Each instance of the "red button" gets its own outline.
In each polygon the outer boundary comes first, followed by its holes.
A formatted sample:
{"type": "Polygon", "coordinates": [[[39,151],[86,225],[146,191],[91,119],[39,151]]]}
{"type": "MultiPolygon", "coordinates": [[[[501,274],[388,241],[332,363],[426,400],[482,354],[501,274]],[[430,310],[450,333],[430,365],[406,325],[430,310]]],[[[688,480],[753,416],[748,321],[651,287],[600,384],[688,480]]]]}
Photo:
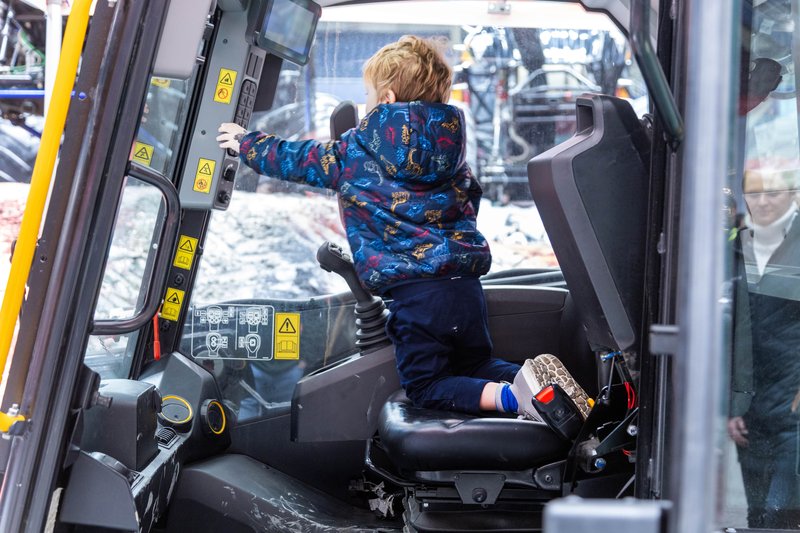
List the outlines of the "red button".
{"type": "Polygon", "coordinates": [[[535,397],[540,402],[544,404],[548,404],[553,400],[555,396],[555,392],[552,386],[548,386],[540,391],[535,397]]]}

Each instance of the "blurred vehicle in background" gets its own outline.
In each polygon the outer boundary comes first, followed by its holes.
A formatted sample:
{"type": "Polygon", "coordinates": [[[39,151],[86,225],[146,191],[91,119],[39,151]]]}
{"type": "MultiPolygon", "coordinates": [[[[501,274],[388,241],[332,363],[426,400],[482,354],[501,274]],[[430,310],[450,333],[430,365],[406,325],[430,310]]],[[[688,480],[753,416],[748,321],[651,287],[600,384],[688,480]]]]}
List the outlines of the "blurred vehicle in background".
{"type": "Polygon", "coordinates": [[[34,116],[28,117],[24,123],[17,123],[4,119],[0,119],[0,184],[5,182],[16,183],[29,183],[39,144],[39,137],[43,121],[41,116],[34,116]]]}
{"type": "Polygon", "coordinates": [[[591,14],[582,13],[590,17],[557,16],[522,20],[536,20],[535,27],[482,26],[470,28],[461,46],[464,60],[456,69],[456,93],[470,103],[476,123],[475,134],[478,140],[477,173],[489,197],[502,203],[530,200],[525,166],[531,158],[564,141],[575,132],[575,99],[583,93],[600,92],[628,99],[640,98],[639,115],[644,113],[646,91],[640,74],[631,60],[628,43],[617,29],[608,26],[602,17],[592,20],[591,14]]]}
{"type": "MultiPolygon", "coordinates": [[[[525,168],[528,160],[571,136],[575,132],[574,105],[576,97],[586,92],[604,92],[633,100],[646,95],[640,74],[631,60],[626,39],[603,15],[587,12],[568,4],[536,5],[536,9],[523,3],[498,4],[487,11],[486,4],[457,0],[440,6],[425,2],[385,2],[379,14],[372,6],[348,5],[324,10],[320,20],[311,60],[308,66],[285,65],[280,78],[275,103],[269,112],[254,115],[252,126],[292,140],[311,138],[327,140],[329,114],[342,100],[351,100],[363,107],[365,92],[362,76],[363,63],[381,47],[408,33],[442,40],[445,56],[455,70],[451,103],[464,109],[469,144],[467,160],[484,188],[485,196],[501,203],[530,201],[525,168]]],[[[248,183],[265,182],[247,171],[240,172],[248,183]]],[[[637,109],[640,115],[647,109],[637,109]]]]}
{"type": "Polygon", "coordinates": [[[44,91],[44,66],[45,62],[44,47],[45,33],[44,12],[21,1],[0,1],[0,183],[8,182],[29,183],[43,125],[44,91]]]}

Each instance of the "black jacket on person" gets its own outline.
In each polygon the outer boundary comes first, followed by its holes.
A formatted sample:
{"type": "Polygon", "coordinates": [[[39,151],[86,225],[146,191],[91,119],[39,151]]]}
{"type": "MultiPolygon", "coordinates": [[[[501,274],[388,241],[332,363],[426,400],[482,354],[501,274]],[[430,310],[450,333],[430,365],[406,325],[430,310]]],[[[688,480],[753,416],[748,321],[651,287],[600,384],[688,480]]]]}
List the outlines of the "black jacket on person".
{"type": "MultiPolygon", "coordinates": [[[[784,239],[768,260],[763,275],[759,275],[753,250],[753,232],[749,229],[742,230],[739,235],[741,245],[736,256],[739,284],[736,291],[736,314],[734,326],[734,349],[732,391],[733,397],[731,416],[743,416],[750,433],[751,447],[760,448],[759,437],[784,435],[787,440],[796,432],[800,414],[791,412],[792,403],[800,388],[800,222],[795,218],[784,239]],[[737,395],[749,396],[750,402],[737,401],[737,395]]],[[[766,440],[760,444],[766,447],[784,445],[783,438],[779,438],[779,442],[766,440]]]]}

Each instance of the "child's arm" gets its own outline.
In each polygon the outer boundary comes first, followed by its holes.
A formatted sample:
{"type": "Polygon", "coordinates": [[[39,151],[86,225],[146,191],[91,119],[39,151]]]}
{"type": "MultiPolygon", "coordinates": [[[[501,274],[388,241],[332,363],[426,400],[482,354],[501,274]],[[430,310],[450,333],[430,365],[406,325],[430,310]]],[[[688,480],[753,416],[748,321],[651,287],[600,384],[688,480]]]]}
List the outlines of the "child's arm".
{"type": "MultiPolygon", "coordinates": [[[[293,142],[283,140],[273,135],[268,135],[261,132],[250,132],[237,139],[233,139],[234,144],[240,140],[240,144],[232,149],[240,148],[242,161],[257,172],[272,177],[288,181],[302,183],[321,188],[336,189],[342,171],[346,145],[341,140],[324,144],[313,140],[293,142]]],[[[218,130],[224,134],[217,138],[222,148],[231,148],[229,137],[238,135],[231,133],[224,123],[218,130]]]]}

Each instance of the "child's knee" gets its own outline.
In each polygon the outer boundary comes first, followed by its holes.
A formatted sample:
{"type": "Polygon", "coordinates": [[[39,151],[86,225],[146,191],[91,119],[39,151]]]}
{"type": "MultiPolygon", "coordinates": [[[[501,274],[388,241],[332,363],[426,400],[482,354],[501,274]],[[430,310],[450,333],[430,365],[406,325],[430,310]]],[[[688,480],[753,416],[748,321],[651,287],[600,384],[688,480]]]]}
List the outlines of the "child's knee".
{"type": "Polygon", "coordinates": [[[417,385],[405,384],[403,387],[407,397],[412,403],[416,407],[425,407],[424,403],[425,403],[427,395],[427,387],[421,387],[417,385]]]}

